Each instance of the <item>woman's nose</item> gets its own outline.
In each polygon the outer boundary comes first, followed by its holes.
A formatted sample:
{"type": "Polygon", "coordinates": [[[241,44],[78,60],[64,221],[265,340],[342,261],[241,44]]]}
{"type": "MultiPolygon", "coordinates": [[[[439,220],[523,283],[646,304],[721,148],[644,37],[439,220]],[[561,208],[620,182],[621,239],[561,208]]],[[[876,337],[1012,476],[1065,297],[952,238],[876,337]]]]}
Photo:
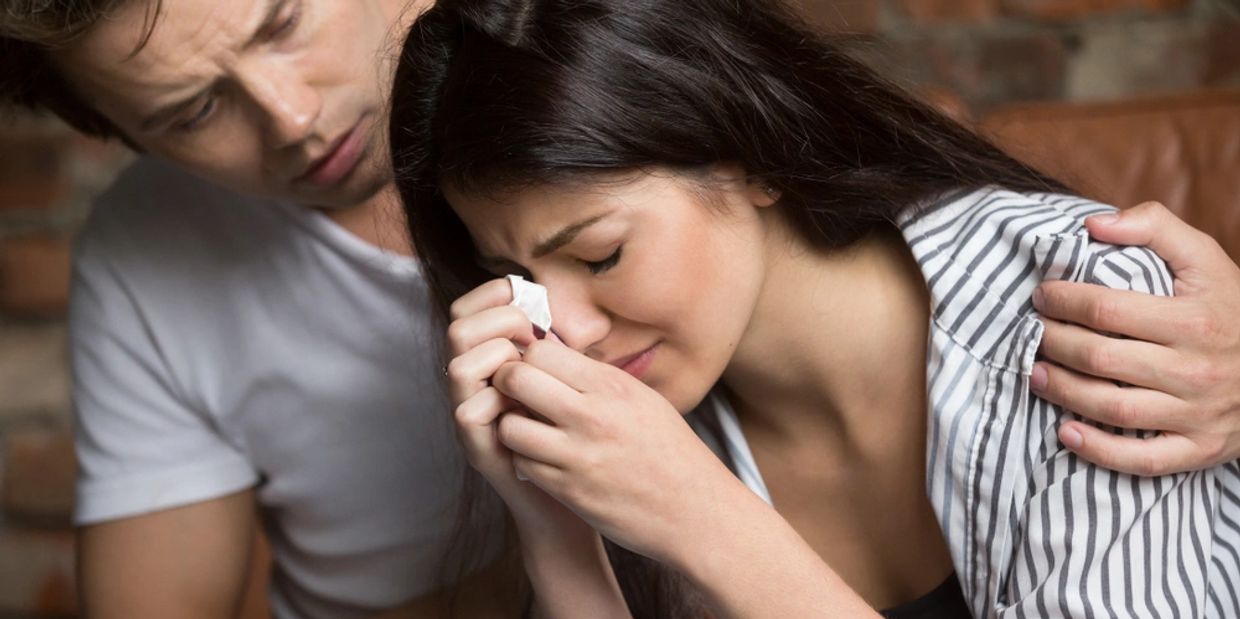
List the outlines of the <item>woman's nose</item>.
{"type": "Polygon", "coordinates": [[[611,320],[607,312],[597,305],[587,296],[561,290],[558,294],[555,288],[549,287],[548,297],[552,316],[552,333],[568,346],[580,352],[588,352],[599,342],[606,338],[611,328],[611,320]]]}

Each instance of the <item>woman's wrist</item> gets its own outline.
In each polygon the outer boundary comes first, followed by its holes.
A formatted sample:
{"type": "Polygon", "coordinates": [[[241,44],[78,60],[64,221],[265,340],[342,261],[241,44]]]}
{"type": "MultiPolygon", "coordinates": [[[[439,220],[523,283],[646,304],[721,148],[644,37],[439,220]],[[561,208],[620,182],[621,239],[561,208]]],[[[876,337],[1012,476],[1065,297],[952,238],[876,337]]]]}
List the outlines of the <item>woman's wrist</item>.
{"type": "Polygon", "coordinates": [[[670,547],[666,562],[688,578],[706,598],[719,618],[741,617],[747,618],[830,616],[868,617],[877,615],[817,554],[800,536],[791,525],[768,504],[738,481],[743,492],[727,497],[727,510],[713,510],[678,537],[680,542],[670,547]]]}
{"type": "Polygon", "coordinates": [[[518,534],[521,538],[522,560],[535,592],[535,603],[539,610],[538,617],[572,617],[629,618],[630,614],[608,560],[601,536],[590,529],[588,535],[578,531],[568,531],[563,535],[548,534],[548,529],[523,530],[518,526],[518,534]]]}

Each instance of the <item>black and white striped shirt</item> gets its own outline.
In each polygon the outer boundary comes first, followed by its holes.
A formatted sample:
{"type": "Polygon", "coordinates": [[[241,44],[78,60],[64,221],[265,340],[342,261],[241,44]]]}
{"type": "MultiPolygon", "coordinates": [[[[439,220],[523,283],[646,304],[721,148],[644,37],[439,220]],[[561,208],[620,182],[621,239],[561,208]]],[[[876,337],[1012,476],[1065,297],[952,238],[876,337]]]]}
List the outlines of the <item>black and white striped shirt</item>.
{"type": "MultiPolygon", "coordinates": [[[[967,600],[975,617],[1240,617],[1240,467],[1235,462],[1208,470],[1154,478],[1133,477],[1097,467],[1078,459],[1057,441],[1057,426],[1074,415],[1029,393],[1029,377],[1044,327],[1029,300],[1036,285],[1046,279],[1078,281],[1161,295],[1172,294],[1172,281],[1164,263],[1146,248],[1112,246],[1091,241],[1083,225],[1083,218],[1113,209],[1075,196],[1018,193],[989,187],[907,214],[898,222],[929,286],[932,308],[927,366],[928,415],[927,487],[967,600]]],[[[712,396],[717,416],[697,428],[723,444],[739,476],[760,495],[770,499],[732,410],[720,397],[712,396]]]]}

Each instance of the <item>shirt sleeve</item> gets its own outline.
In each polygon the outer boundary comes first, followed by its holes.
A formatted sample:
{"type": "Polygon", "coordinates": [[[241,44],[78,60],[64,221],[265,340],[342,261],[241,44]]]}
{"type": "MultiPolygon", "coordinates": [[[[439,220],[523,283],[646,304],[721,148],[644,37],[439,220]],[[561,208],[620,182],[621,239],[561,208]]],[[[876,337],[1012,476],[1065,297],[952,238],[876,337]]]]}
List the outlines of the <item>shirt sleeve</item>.
{"type": "Polygon", "coordinates": [[[76,245],[70,315],[71,355],[74,377],[75,440],[79,464],[75,519],[78,524],[89,524],[143,514],[225,496],[256,484],[258,476],[242,454],[219,435],[207,415],[189,405],[161,354],[161,344],[152,337],[141,300],[113,258],[115,247],[94,235],[88,227],[76,245]]]}
{"type": "MultiPolygon", "coordinates": [[[[1055,433],[1061,422],[1081,417],[1029,395],[1029,414],[1043,434],[1029,441],[1029,484],[1014,516],[1012,555],[1005,582],[1000,584],[994,617],[1198,617],[1208,615],[1212,548],[1219,503],[1218,471],[1214,469],[1152,478],[1125,475],[1089,464],[1062,447],[1055,433]]],[[[1066,277],[1114,288],[1171,296],[1173,280],[1164,263],[1150,250],[1139,247],[1117,247],[1093,243],[1088,246],[1082,268],[1066,277]]],[[[1152,433],[1123,431],[1126,435],[1146,437],[1152,433]]]]}

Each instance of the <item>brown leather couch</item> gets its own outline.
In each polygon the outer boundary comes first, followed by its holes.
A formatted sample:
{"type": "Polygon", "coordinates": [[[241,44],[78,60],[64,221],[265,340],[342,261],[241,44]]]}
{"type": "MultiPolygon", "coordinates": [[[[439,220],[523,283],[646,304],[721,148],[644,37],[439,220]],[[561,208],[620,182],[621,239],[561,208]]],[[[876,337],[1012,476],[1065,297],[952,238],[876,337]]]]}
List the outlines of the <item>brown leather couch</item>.
{"type": "Polygon", "coordinates": [[[1130,207],[1147,200],[1161,201],[1191,224],[1215,237],[1236,261],[1240,261],[1240,91],[1207,93],[1107,103],[1042,103],[1011,105],[996,110],[980,119],[981,130],[1014,155],[1063,180],[1084,195],[1121,207],[1130,207]]]}

